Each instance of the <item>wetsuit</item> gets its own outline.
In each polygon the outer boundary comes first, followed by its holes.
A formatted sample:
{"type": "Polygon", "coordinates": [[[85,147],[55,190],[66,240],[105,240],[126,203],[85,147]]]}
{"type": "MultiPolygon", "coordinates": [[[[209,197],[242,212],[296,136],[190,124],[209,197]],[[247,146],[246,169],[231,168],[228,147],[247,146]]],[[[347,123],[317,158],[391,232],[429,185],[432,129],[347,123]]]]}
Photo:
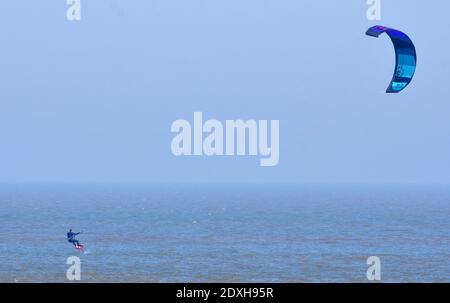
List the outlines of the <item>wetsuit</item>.
{"type": "Polygon", "coordinates": [[[80,245],[78,240],[75,239],[75,236],[81,233],[74,233],[70,231],[67,233],[67,237],[68,241],[69,242],[77,246],[80,245]]]}

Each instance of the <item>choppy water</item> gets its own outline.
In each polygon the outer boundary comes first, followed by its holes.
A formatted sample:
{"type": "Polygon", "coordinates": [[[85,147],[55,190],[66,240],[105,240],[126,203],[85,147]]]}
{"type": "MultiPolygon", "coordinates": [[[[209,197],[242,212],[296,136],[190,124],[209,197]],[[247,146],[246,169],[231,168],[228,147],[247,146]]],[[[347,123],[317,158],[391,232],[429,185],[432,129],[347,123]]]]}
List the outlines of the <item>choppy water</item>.
{"type": "Polygon", "coordinates": [[[450,188],[411,188],[375,187],[361,188],[289,187],[245,186],[211,187],[205,186],[141,187],[3,187],[0,191],[0,282],[66,282],[66,258],[72,255],[80,256],[82,263],[82,281],[87,282],[366,282],[367,257],[375,255],[382,259],[382,282],[450,282],[450,188]],[[65,234],[69,228],[83,232],[79,239],[87,248],[86,253],[80,254],[66,241],[65,234]]]}

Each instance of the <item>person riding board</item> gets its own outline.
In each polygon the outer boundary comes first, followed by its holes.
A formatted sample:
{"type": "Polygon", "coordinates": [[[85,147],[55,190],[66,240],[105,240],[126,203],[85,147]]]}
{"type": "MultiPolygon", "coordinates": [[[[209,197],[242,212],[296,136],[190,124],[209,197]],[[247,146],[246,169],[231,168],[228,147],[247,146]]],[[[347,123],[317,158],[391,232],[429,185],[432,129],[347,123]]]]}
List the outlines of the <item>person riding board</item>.
{"type": "Polygon", "coordinates": [[[82,246],[79,242],[75,237],[81,233],[81,232],[76,233],[72,232],[72,230],[71,228],[67,234],[68,243],[69,242],[71,243],[77,248],[81,246],[82,246]]]}

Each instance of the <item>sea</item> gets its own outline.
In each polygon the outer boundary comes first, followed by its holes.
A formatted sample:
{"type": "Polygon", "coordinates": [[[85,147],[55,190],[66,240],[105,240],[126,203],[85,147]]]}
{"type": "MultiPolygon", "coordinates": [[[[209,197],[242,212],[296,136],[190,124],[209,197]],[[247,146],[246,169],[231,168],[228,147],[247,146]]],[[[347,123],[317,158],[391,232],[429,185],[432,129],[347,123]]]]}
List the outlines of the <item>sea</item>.
{"type": "Polygon", "coordinates": [[[394,185],[294,185],[240,184],[138,185],[6,185],[0,187],[0,282],[67,282],[68,258],[75,255],[80,259],[81,282],[339,282],[367,282],[371,264],[367,262],[370,256],[379,259],[380,282],[450,282],[450,186],[394,185]],[[69,229],[81,233],[77,238],[86,247],[84,252],[76,250],[65,238],[69,229]]]}

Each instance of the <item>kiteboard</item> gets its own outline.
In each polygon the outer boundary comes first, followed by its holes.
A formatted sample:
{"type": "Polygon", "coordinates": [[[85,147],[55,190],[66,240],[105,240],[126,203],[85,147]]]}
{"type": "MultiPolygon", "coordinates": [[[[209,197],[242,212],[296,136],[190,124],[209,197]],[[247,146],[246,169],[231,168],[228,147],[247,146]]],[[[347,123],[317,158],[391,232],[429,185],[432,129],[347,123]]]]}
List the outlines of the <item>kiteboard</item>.
{"type": "Polygon", "coordinates": [[[74,244],[75,249],[76,249],[80,251],[84,251],[84,245],[80,244],[74,244]]]}

